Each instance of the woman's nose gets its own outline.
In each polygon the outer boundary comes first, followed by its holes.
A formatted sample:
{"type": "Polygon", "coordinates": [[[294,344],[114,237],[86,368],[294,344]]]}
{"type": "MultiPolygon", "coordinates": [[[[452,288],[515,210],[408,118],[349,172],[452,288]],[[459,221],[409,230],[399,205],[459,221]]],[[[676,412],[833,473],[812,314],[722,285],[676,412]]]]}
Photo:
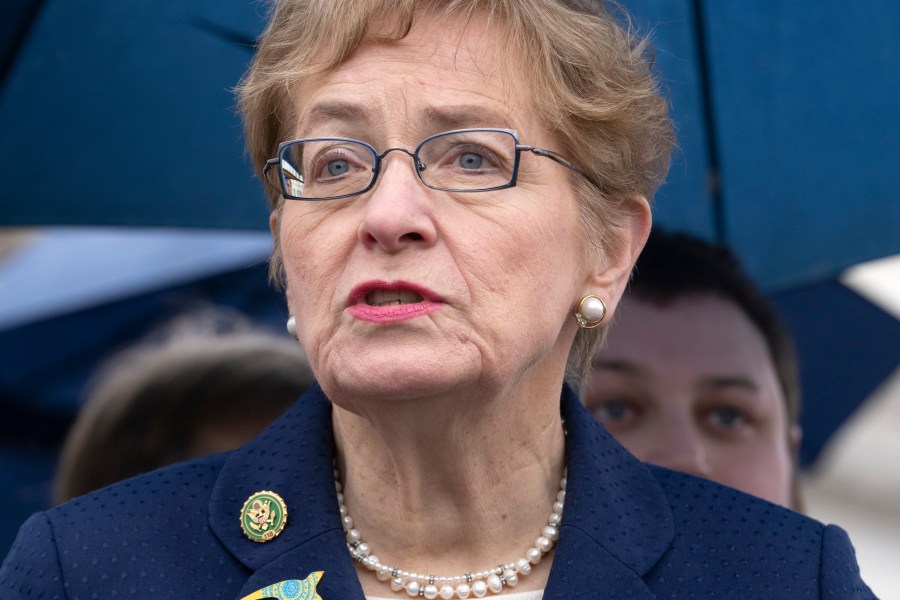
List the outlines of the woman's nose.
{"type": "Polygon", "coordinates": [[[359,238],[366,247],[379,248],[392,254],[408,247],[426,247],[434,244],[437,239],[437,229],[428,196],[428,190],[416,174],[414,162],[408,157],[398,153],[382,163],[382,169],[374,188],[365,197],[358,200],[366,203],[363,218],[359,228],[359,238]]]}

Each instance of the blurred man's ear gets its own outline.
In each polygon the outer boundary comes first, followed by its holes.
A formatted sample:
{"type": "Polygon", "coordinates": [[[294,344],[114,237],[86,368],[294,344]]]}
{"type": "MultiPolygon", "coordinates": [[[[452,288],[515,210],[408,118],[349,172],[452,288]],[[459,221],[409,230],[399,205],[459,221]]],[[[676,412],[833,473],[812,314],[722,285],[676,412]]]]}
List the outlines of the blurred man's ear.
{"type": "Polygon", "coordinates": [[[803,435],[802,429],[800,425],[796,423],[791,425],[789,435],[789,441],[793,455],[798,455],[803,435]]]}
{"type": "Polygon", "coordinates": [[[792,496],[791,509],[798,512],[805,512],[805,504],[801,488],[800,481],[799,451],[802,440],[802,429],[799,424],[795,423],[790,426],[789,433],[789,440],[790,450],[793,466],[793,470],[791,482],[792,496]]]}

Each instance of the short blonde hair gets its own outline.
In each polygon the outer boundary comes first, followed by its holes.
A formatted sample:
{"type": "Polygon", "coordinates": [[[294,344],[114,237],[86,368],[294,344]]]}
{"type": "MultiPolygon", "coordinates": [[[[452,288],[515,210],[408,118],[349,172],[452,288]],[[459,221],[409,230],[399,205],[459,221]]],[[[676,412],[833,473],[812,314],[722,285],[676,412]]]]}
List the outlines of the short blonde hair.
{"type": "MultiPolygon", "coordinates": [[[[485,18],[499,29],[510,52],[531,67],[525,75],[535,110],[563,146],[556,150],[578,163],[600,186],[602,191],[573,174],[573,188],[581,204],[581,219],[586,238],[598,252],[617,252],[622,245],[617,231],[623,226],[636,194],[650,199],[667,174],[674,136],[666,102],[653,75],[647,39],[638,36],[630,25],[624,27],[596,1],[576,0],[275,0],[269,24],[260,39],[257,54],[238,90],[248,147],[258,176],[266,160],[275,155],[278,144],[290,136],[296,121],[291,93],[297,83],[312,75],[336,68],[366,41],[389,43],[407,36],[420,10],[439,17],[485,18]]],[[[578,332],[569,360],[570,374],[584,374],[594,349],[601,341],[606,327],[578,332]]],[[[280,246],[276,235],[270,275],[278,282],[283,278],[280,246]]],[[[269,204],[278,219],[283,201],[279,190],[266,185],[269,204]]]]}

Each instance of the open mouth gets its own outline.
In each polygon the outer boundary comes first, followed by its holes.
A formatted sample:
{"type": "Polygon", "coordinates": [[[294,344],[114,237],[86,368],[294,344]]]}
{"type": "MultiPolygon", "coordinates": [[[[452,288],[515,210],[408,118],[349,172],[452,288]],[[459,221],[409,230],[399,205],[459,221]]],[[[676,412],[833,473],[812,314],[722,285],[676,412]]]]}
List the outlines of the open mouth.
{"type": "Polygon", "coordinates": [[[350,316],[361,321],[376,323],[394,323],[421,317],[442,309],[446,305],[444,300],[436,293],[421,285],[412,282],[397,281],[371,280],[359,284],[349,293],[347,310],[350,316]]]}
{"type": "Polygon", "coordinates": [[[397,305],[413,304],[422,302],[425,299],[418,293],[402,290],[390,290],[379,289],[368,292],[365,296],[366,305],[378,307],[397,305]]]}

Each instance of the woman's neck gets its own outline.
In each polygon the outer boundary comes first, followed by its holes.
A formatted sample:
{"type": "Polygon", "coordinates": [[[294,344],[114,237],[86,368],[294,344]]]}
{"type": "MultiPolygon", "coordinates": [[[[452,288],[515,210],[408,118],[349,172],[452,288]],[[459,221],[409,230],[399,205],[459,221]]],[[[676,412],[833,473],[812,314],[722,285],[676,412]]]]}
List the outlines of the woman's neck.
{"type": "MultiPolygon", "coordinates": [[[[559,384],[551,394],[545,389],[542,396],[518,397],[511,395],[488,398],[467,397],[373,404],[364,416],[334,407],[334,423],[338,468],[342,482],[344,502],[362,536],[382,562],[414,572],[454,576],[522,558],[546,525],[557,495],[564,467],[564,437],[559,415],[559,384]]],[[[543,588],[549,571],[549,560],[545,560],[520,581],[516,591],[543,588]]],[[[386,596],[387,586],[370,574],[360,577],[366,592],[386,596]]]]}

